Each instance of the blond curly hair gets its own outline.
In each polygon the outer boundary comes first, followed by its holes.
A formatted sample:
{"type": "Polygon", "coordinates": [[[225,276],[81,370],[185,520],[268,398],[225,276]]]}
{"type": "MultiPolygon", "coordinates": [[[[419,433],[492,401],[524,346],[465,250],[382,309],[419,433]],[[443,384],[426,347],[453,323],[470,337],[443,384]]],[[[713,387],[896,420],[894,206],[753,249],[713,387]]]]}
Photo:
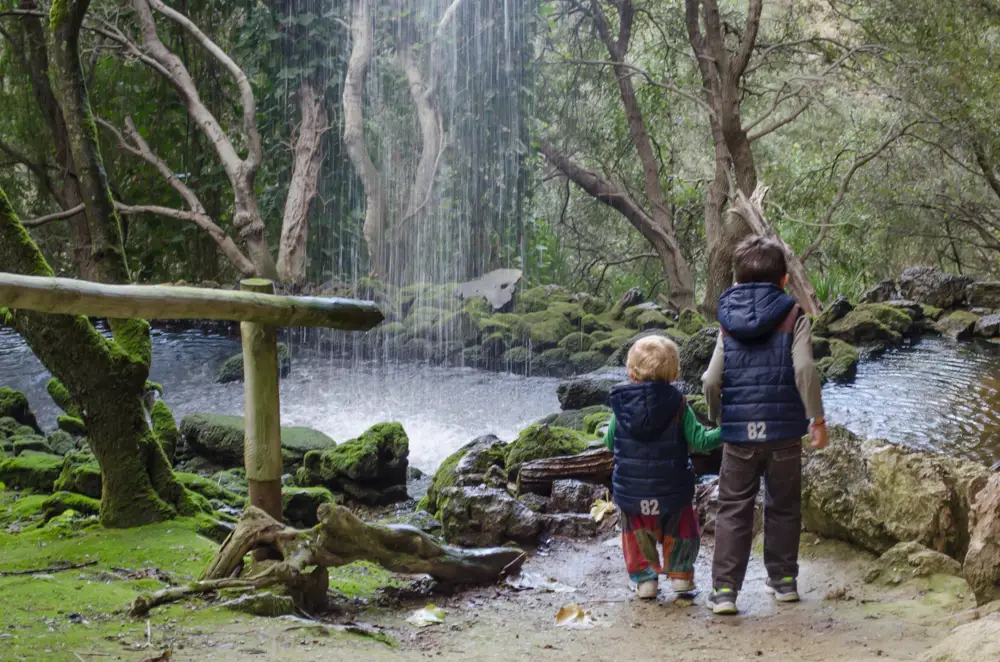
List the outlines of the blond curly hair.
{"type": "Polygon", "coordinates": [[[627,359],[627,369],[629,378],[635,382],[647,382],[656,381],[673,382],[679,378],[679,354],[677,345],[671,339],[661,336],[647,336],[636,341],[629,351],[627,359]]]}

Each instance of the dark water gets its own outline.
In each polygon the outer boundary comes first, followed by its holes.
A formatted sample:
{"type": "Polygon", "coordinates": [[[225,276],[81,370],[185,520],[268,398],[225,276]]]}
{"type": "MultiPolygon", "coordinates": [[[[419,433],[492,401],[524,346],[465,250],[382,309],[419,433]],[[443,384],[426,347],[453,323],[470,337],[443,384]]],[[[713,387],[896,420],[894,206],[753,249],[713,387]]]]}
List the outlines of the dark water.
{"type": "MultiPolygon", "coordinates": [[[[292,343],[293,373],[281,386],[281,408],[283,424],[312,426],[343,442],[378,421],[399,420],[411,437],[411,462],[422,469],[431,471],[452,451],[475,436],[489,432],[510,440],[527,424],[559,408],[555,393],[558,380],[409,364],[385,365],[350,365],[292,343]]],[[[860,364],[855,384],[826,387],[824,395],[829,421],[843,424],[860,434],[991,463],[1000,458],[1000,349],[929,338],[914,346],[889,351],[879,359],[860,364]]],[[[153,331],[154,359],[151,378],[165,386],[165,398],[179,418],[196,410],[238,414],[242,412],[242,385],[217,385],[213,381],[223,360],[241,349],[237,339],[195,331],[179,332],[153,331]]],[[[25,391],[44,425],[52,428],[58,411],[45,392],[48,374],[15,334],[0,329],[0,383],[25,391]]]]}

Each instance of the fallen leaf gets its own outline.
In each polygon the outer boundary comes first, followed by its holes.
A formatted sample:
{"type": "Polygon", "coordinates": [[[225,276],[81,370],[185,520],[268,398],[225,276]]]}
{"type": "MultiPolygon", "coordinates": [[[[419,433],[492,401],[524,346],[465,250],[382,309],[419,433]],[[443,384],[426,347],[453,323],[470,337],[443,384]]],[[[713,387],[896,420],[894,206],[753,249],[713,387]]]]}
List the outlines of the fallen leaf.
{"type": "Polygon", "coordinates": [[[615,508],[614,503],[603,499],[598,499],[593,503],[590,513],[592,517],[595,521],[600,522],[606,517],[614,513],[615,508]]]}
{"type": "Polygon", "coordinates": [[[556,615],[556,626],[577,629],[587,629],[593,627],[593,622],[590,611],[582,609],[578,604],[570,603],[560,608],[556,615]]]}
{"type": "Polygon", "coordinates": [[[406,619],[406,622],[416,627],[421,628],[443,623],[447,612],[433,604],[429,604],[422,609],[415,611],[410,617],[406,619]]]}

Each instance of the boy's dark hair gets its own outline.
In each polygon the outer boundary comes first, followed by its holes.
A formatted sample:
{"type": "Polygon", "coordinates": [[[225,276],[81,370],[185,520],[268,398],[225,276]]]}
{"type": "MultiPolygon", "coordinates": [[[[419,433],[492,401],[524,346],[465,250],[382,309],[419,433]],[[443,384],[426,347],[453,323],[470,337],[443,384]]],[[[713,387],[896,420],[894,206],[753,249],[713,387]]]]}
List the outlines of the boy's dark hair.
{"type": "Polygon", "coordinates": [[[771,283],[780,287],[782,280],[787,272],[787,266],[785,252],[783,246],[775,239],[759,235],[753,235],[742,241],[735,250],[733,256],[733,266],[735,278],[738,283],[760,282],[771,283]]]}

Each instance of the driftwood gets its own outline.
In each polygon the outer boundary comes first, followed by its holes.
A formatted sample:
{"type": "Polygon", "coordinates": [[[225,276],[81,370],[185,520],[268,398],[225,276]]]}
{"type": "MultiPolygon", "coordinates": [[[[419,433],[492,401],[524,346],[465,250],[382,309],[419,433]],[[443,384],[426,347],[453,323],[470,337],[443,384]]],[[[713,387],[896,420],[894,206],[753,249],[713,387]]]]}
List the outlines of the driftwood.
{"type": "Polygon", "coordinates": [[[206,570],[203,580],[137,597],[130,608],[131,615],[140,617],[156,606],[176,601],[188,596],[228,588],[262,589],[283,584],[298,599],[304,594],[326,594],[326,568],[344,565],[360,560],[374,561],[391,571],[409,574],[427,574],[441,581],[458,584],[476,584],[494,581],[520,568],[527,556],[518,548],[463,549],[440,544],[434,538],[409,525],[368,525],[344,507],[326,504],[317,511],[321,523],[311,529],[301,530],[286,526],[258,508],[249,507],[206,570]],[[271,548],[282,559],[247,577],[239,577],[247,553],[259,548],[271,548]],[[318,567],[308,574],[306,568],[318,567]]]}
{"type": "Polygon", "coordinates": [[[599,484],[609,484],[613,468],[613,455],[606,447],[587,451],[578,455],[554,457],[526,462],[521,466],[518,476],[518,493],[522,494],[530,492],[545,496],[550,496],[553,481],[564,479],[576,479],[599,484]]]}

